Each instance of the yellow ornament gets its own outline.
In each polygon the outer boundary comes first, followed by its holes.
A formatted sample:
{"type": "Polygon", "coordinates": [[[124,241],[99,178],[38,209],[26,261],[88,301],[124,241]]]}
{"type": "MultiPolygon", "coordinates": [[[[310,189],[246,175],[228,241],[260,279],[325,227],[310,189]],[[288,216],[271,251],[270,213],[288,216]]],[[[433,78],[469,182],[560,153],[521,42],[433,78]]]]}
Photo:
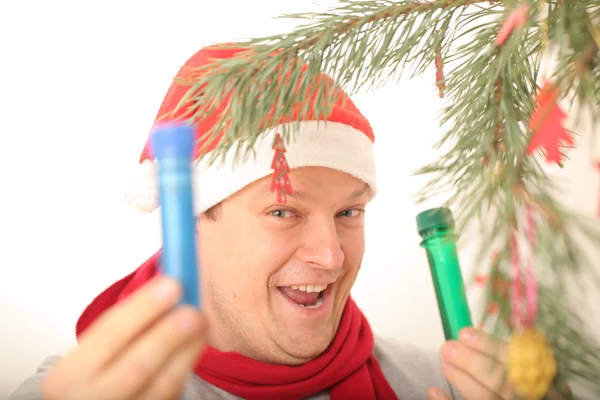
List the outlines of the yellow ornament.
{"type": "Polygon", "coordinates": [[[536,330],[528,329],[513,335],[508,345],[508,355],[507,370],[509,380],[514,387],[518,395],[527,400],[541,400],[547,393],[557,373],[557,364],[551,348],[544,334],[536,330]]]}

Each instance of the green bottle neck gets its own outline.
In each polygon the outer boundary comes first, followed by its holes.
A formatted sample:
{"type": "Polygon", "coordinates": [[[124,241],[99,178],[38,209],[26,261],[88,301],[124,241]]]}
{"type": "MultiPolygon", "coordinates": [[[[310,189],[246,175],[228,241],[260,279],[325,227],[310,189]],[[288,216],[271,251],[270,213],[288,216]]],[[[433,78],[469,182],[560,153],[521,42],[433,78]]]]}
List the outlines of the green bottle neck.
{"type": "Polygon", "coordinates": [[[458,238],[453,229],[448,227],[439,227],[435,228],[429,229],[421,233],[421,236],[423,240],[420,245],[423,247],[427,247],[428,245],[443,242],[456,242],[458,238]]]}

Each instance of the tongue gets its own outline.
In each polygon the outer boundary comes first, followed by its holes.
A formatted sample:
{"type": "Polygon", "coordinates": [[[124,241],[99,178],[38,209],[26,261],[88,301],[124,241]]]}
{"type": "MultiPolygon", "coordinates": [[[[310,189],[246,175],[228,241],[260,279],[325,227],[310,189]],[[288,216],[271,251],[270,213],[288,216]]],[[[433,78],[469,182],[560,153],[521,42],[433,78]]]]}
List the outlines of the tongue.
{"type": "Polygon", "coordinates": [[[319,292],[307,292],[294,289],[290,287],[280,287],[280,289],[285,295],[298,304],[306,306],[313,305],[317,303],[319,296],[319,292]]]}

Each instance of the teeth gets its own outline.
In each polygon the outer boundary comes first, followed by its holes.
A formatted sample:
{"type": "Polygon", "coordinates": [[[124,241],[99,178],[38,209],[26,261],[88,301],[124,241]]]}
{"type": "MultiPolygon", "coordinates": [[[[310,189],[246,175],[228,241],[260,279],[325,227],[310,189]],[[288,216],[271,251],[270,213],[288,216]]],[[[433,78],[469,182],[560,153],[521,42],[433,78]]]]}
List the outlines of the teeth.
{"type": "Polygon", "coordinates": [[[324,291],[327,287],[328,285],[326,284],[324,285],[291,285],[292,289],[303,291],[311,293],[312,292],[320,292],[324,291]]]}

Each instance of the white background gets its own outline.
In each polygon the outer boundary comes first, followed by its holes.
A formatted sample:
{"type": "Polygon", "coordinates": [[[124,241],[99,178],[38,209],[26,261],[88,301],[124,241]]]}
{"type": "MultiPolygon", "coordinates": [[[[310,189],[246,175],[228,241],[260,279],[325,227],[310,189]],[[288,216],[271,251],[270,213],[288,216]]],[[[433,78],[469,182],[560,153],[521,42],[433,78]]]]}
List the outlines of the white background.
{"type": "MultiPolygon", "coordinates": [[[[318,9],[308,1],[226,1],[174,0],[167,2],[116,1],[37,1],[2,2],[0,6],[0,115],[2,119],[0,146],[0,251],[2,275],[0,286],[0,397],[10,393],[49,354],[61,353],[74,345],[75,321],[88,302],[109,284],[133,270],[160,246],[157,215],[140,214],[124,207],[122,197],[126,174],[134,167],[163,96],[179,66],[200,47],[211,43],[289,31],[293,21],[271,19],[283,13],[318,9]]],[[[354,294],[376,332],[436,349],[443,340],[427,262],[416,234],[415,215],[427,206],[439,206],[439,199],[418,207],[411,198],[426,180],[411,176],[411,172],[434,157],[431,145],[441,134],[436,117],[442,104],[433,85],[435,71],[433,65],[425,76],[354,97],[357,104],[371,121],[377,135],[376,149],[381,192],[368,211],[367,254],[354,294]]],[[[557,174],[566,179],[564,197],[569,204],[593,215],[597,209],[600,175],[592,167],[593,156],[586,131],[566,168],[557,174]]],[[[460,252],[465,274],[471,269],[470,252],[460,252]]]]}

